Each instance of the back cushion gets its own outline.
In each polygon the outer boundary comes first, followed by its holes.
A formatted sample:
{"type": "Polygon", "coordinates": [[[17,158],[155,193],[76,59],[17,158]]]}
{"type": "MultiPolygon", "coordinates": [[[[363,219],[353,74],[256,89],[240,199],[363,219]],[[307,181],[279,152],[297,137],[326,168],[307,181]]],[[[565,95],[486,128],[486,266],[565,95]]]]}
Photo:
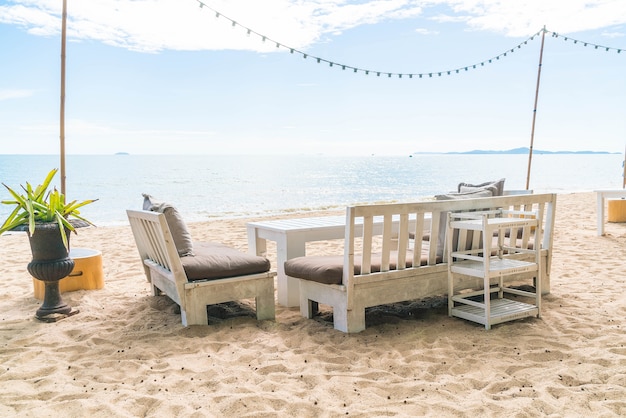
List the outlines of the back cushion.
{"type": "Polygon", "coordinates": [[[180,257],[193,255],[193,245],[191,235],[188,230],[186,224],[178,211],[173,205],[166,202],[162,202],[157,200],[152,196],[148,194],[143,194],[144,200],[143,205],[143,209],[155,212],[163,213],[173,238],[175,246],[180,257]]]}
{"type": "Polygon", "coordinates": [[[496,196],[502,196],[504,192],[504,188],[505,178],[503,178],[494,181],[490,181],[479,184],[459,183],[458,188],[458,192],[469,191],[474,191],[477,189],[485,189],[495,187],[495,192],[491,195],[496,196]]]}

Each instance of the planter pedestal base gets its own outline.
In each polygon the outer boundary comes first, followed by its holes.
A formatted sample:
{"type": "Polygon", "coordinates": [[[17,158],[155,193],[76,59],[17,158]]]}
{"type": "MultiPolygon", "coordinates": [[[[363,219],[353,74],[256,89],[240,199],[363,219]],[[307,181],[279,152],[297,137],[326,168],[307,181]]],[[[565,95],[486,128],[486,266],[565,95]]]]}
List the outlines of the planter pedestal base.
{"type": "Polygon", "coordinates": [[[77,309],[70,308],[69,312],[65,314],[57,313],[50,313],[43,315],[40,316],[39,311],[37,312],[36,317],[40,321],[48,323],[57,322],[61,320],[79,313],[79,310],[77,309]]]}
{"type": "Polygon", "coordinates": [[[43,303],[40,308],[36,311],[36,318],[49,322],[56,322],[57,319],[51,321],[46,319],[61,317],[67,317],[72,312],[72,308],[63,301],[59,287],[59,280],[69,274],[72,270],[74,266],[74,261],[68,257],[66,251],[66,257],[61,259],[41,261],[34,259],[28,264],[27,268],[30,274],[35,277],[44,282],[45,287],[45,291],[43,303]]]}

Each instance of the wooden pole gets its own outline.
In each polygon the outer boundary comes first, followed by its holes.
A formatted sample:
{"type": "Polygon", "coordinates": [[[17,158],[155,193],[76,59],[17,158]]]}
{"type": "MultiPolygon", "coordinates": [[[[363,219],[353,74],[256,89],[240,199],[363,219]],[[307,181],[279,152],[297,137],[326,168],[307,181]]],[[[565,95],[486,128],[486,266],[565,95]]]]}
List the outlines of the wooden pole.
{"type": "Polygon", "coordinates": [[[623,164],[623,188],[626,188],[626,146],[625,149],[623,164]]]}
{"type": "Polygon", "coordinates": [[[533,151],[535,127],[537,108],[540,80],[542,65],[542,61],[544,45],[545,36],[546,30],[544,25],[542,32],[542,36],[540,52],[538,71],[534,104],[532,123],[530,144],[526,183],[526,190],[529,190],[530,178],[532,155],[533,151]]]}
{"type": "Polygon", "coordinates": [[[62,37],[61,50],[61,81],[60,104],[60,162],[61,182],[60,184],[61,192],[64,196],[66,193],[65,182],[66,178],[65,165],[65,71],[66,49],[66,29],[67,7],[67,0],[63,0],[62,23],[62,32],[61,39],[62,37]]]}

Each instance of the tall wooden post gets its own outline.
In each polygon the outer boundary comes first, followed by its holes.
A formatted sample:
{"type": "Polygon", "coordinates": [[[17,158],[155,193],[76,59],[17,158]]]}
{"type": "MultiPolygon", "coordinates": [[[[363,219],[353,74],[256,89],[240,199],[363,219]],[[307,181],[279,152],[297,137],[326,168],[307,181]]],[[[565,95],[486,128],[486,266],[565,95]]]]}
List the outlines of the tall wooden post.
{"type": "Polygon", "coordinates": [[[61,37],[62,41],[61,46],[61,81],[60,104],[60,161],[61,182],[60,184],[61,192],[64,196],[66,193],[65,182],[66,178],[65,165],[65,71],[66,49],[66,29],[67,7],[67,0],[63,0],[62,21],[62,32],[61,37]]]}
{"type": "Polygon", "coordinates": [[[546,30],[544,25],[542,32],[542,36],[540,52],[536,89],[534,105],[532,123],[530,144],[529,151],[528,167],[527,171],[526,186],[526,190],[529,190],[530,179],[531,165],[533,151],[534,137],[535,127],[537,108],[540,80],[542,65],[542,61],[544,45],[545,36],[546,30]]]}
{"type": "Polygon", "coordinates": [[[625,150],[623,164],[623,175],[622,173],[623,181],[623,188],[626,188],[626,147],[625,150]]]}

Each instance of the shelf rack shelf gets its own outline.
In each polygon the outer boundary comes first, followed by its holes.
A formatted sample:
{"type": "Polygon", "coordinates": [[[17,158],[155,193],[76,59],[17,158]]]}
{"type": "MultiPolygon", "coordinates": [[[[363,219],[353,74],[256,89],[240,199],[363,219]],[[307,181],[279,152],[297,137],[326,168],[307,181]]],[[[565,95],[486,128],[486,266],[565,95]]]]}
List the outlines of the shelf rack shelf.
{"type": "Polygon", "coordinates": [[[541,301],[540,275],[541,271],[540,245],[534,245],[541,242],[541,231],[538,225],[536,212],[520,210],[494,210],[448,214],[447,256],[448,260],[448,297],[449,315],[482,324],[488,329],[493,325],[526,317],[540,317],[541,301]],[[504,285],[504,278],[512,276],[522,278],[534,279],[534,291],[522,290],[504,285]],[[482,289],[471,291],[464,289],[459,279],[465,276],[483,279],[482,289]],[[533,255],[530,260],[521,260],[515,255],[528,252],[533,255]],[[472,249],[467,250],[468,242],[473,242],[472,249]],[[520,301],[518,297],[529,300],[528,303],[520,301]]]}

